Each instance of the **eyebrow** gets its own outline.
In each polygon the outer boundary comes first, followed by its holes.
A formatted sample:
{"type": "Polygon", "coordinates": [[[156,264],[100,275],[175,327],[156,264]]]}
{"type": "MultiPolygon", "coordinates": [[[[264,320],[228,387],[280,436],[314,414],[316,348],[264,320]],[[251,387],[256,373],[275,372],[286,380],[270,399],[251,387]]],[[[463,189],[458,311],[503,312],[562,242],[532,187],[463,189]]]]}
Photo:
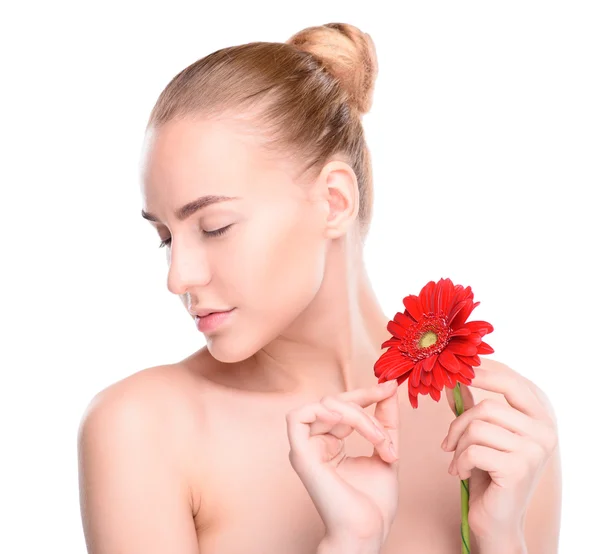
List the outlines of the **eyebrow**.
{"type": "MultiPolygon", "coordinates": [[[[183,221],[201,209],[213,204],[236,199],[240,197],[232,197],[220,195],[205,195],[194,200],[186,204],[174,212],[179,221],[183,221]]],[[[157,216],[142,209],[141,214],[144,219],[155,222],[160,222],[157,216]]]]}

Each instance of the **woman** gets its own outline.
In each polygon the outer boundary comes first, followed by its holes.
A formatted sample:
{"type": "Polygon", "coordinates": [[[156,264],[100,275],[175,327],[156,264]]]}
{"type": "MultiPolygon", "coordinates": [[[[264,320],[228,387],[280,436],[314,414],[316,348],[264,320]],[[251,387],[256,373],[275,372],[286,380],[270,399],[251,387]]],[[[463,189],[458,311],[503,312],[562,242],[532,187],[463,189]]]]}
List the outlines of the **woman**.
{"type": "Polygon", "coordinates": [[[456,419],[449,402],[423,402],[417,414],[395,383],[377,385],[372,368],[389,336],[386,317],[369,283],[362,250],[370,223],[373,197],[370,158],[360,118],[370,107],[378,63],[371,38],[350,24],[331,24],[305,29],[283,43],[251,43],[218,50],[179,72],[160,95],[147,126],[143,171],[143,217],[153,224],[168,254],[168,289],[179,296],[206,339],[206,346],[180,362],[141,370],[98,393],[87,408],[79,433],[80,492],[84,529],[89,553],[290,553],[460,553],[460,477],[482,484],[471,496],[472,552],[548,554],[557,550],[560,494],[560,477],[553,411],[539,388],[500,362],[486,360],[477,369],[472,392],[463,387],[467,412],[456,419]],[[455,457],[458,473],[447,469],[455,457]],[[438,445],[448,435],[447,450],[438,445]]]}

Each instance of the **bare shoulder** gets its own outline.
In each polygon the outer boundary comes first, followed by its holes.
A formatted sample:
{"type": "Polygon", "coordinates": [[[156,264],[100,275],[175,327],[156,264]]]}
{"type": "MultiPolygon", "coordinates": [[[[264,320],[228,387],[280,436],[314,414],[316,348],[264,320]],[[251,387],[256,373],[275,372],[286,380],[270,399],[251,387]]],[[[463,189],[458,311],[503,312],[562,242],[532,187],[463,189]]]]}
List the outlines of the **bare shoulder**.
{"type": "Polygon", "coordinates": [[[114,425],[114,432],[125,432],[130,427],[145,428],[153,434],[156,439],[160,441],[160,436],[181,413],[179,401],[183,395],[182,372],[175,364],[151,367],[136,372],[108,386],[94,395],[88,404],[81,418],[79,433],[90,427],[114,425]]]}
{"type": "Polygon", "coordinates": [[[166,365],[144,369],[112,384],[95,394],[88,404],[82,416],[80,426],[80,432],[85,425],[89,425],[91,421],[104,421],[111,420],[122,425],[153,425],[156,433],[165,428],[179,412],[177,399],[182,393],[181,372],[176,365],[166,365]]]}
{"type": "Polygon", "coordinates": [[[165,454],[172,458],[171,463],[182,472],[186,471],[185,463],[189,456],[189,437],[196,432],[201,416],[202,402],[198,401],[202,386],[202,380],[191,374],[185,362],[155,366],[138,371],[108,386],[96,394],[89,402],[81,418],[78,434],[80,443],[84,432],[98,434],[116,434],[138,436],[146,436],[157,446],[165,447],[165,454]]]}
{"type": "Polygon", "coordinates": [[[81,512],[88,552],[129,551],[161,552],[173,549],[179,552],[197,553],[197,538],[193,514],[195,502],[190,484],[191,459],[188,441],[192,420],[189,416],[189,386],[186,390],[186,371],[178,364],[146,368],[104,388],[92,398],[81,417],[77,440],[81,512]]]}

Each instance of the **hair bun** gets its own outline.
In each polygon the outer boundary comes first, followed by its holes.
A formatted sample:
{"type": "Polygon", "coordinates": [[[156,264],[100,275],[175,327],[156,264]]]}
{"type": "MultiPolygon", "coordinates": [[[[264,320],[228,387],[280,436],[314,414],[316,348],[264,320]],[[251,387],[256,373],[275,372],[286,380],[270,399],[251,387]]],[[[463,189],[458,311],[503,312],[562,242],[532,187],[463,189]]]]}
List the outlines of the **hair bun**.
{"type": "Polygon", "coordinates": [[[319,26],[307,27],[294,35],[285,42],[303,51],[308,52],[321,61],[327,71],[337,78],[348,95],[348,100],[362,114],[368,112],[372,105],[374,85],[378,70],[378,66],[375,46],[369,34],[363,32],[355,26],[345,23],[330,23],[319,26]]]}

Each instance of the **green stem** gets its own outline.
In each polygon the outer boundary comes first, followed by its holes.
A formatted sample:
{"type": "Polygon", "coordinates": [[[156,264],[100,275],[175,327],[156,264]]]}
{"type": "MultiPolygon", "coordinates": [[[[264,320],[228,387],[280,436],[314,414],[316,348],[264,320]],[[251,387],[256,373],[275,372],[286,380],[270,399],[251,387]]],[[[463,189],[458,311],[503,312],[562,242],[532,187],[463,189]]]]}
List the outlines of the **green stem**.
{"type": "MultiPolygon", "coordinates": [[[[462,549],[462,554],[470,554],[470,532],[468,520],[469,502],[469,480],[467,479],[461,481],[461,527],[462,549]]],[[[462,396],[460,390],[460,383],[457,382],[455,387],[453,388],[453,392],[456,408],[456,416],[461,415],[464,411],[462,396]]]]}

